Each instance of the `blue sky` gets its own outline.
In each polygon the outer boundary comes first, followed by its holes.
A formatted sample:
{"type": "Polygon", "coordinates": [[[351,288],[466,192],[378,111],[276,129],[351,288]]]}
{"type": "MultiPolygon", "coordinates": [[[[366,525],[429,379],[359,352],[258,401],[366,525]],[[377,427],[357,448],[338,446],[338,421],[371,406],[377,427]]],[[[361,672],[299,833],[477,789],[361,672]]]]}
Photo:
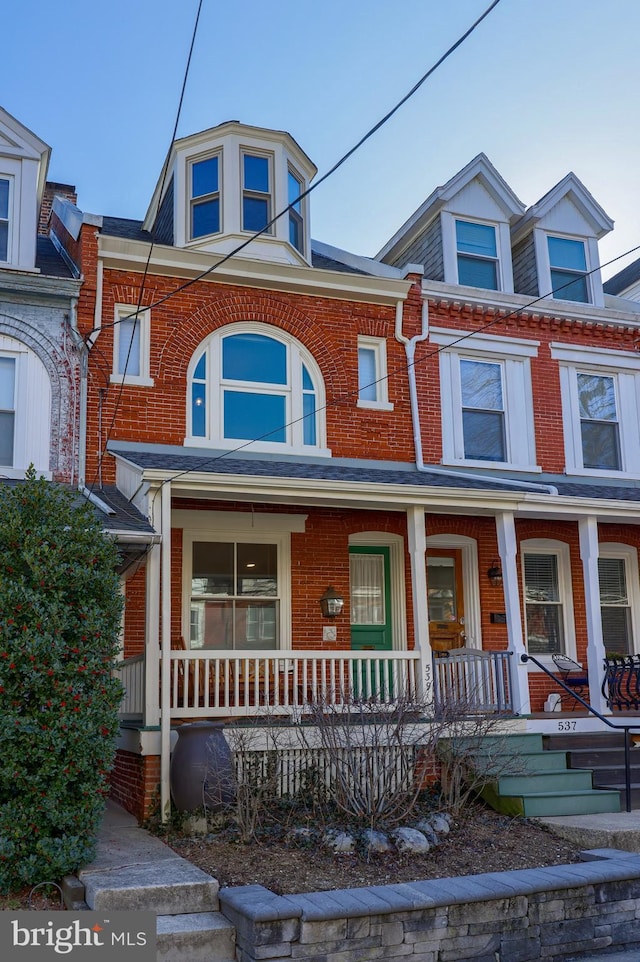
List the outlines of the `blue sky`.
{"type": "MultiPolygon", "coordinates": [[[[446,181],[480,151],[484,151],[526,206],[531,204],[572,169],[616,222],[615,231],[601,242],[602,262],[640,243],[640,210],[638,94],[640,87],[640,2],[634,0],[503,0],[496,9],[393,119],[312,196],[312,236],[362,254],[374,254],[437,185],[446,181]]],[[[205,0],[178,131],[183,136],[230,119],[289,130],[323,173],[373,125],[484,10],[490,0],[270,0],[205,0]]],[[[3,12],[3,54],[0,60],[0,104],[53,147],[49,179],[76,184],[83,210],[142,219],[170,141],[198,0],[19,0],[3,12]]],[[[630,259],[604,270],[607,277],[630,259]]]]}

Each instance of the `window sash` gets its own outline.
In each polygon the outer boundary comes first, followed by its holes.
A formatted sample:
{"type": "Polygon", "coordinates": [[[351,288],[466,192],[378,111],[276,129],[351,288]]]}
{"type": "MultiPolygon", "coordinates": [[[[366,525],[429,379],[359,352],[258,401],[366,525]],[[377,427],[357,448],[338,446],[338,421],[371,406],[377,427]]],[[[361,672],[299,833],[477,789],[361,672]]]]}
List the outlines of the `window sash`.
{"type": "Polygon", "coordinates": [[[373,402],[378,401],[377,350],[373,347],[366,347],[362,346],[358,348],[358,365],[359,399],[373,402]]]}
{"type": "Polygon", "coordinates": [[[466,459],[499,462],[507,462],[505,419],[502,380],[502,366],[496,363],[460,358],[460,368],[464,454],[466,459]]]}
{"type": "Polygon", "coordinates": [[[220,200],[219,177],[219,156],[214,156],[198,161],[194,161],[191,165],[191,216],[190,231],[193,239],[220,232],[220,200]]]}
{"type": "Polygon", "coordinates": [[[118,349],[117,374],[124,376],[140,376],[141,372],[141,317],[135,318],[121,319],[118,323],[118,349]]]}
{"type": "Polygon", "coordinates": [[[627,584],[627,566],[624,558],[600,557],[598,561],[598,568],[600,588],[600,599],[603,640],[606,651],[613,653],[632,654],[632,633],[631,608],[627,584]]]}
{"type": "MultiPolygon", "coordinates": [[[[269,157],[246,152],[242,154],[243,193],[242,198],[242,230],[253,232],[264,231],[271,219],[271,162],[269,157]]],[[[273,224],[264,232],[272,234],[273,224]]]]}
{"type": "Polygon", "coordinates": [[[577,372],[577,383],[583,462],[584,467],[609,470],[620,470],[621,466],[620,444],[615,385],[615,379],[610,376],[577,372]]]}
{"type": "Polygon", "coordinates": [[[524,578],[525,612],[528,651],[532,654],[551,655],[555,653],[563,653],[565,649],[564,626],[564,608],[560,593],[558,558],[555,554],[524,553],[524,578]]]}
{"type": "Polygon", "coordinates": [[[589,303],[589,293],[587,279],[587,267],[585,247],[584,242],[566,238],[548,237],[547,241],[549,257],[551,286],[553,298],[583,303],[589,303]]]}

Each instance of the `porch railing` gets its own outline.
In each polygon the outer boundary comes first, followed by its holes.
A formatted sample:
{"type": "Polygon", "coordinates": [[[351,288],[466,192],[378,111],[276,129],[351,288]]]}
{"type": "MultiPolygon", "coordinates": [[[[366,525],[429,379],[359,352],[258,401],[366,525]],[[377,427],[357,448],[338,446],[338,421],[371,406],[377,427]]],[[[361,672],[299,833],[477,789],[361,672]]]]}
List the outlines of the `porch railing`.
{"type": "Polygon", "coordinates": [[[626,656],[611,656],[604,658],[604,674],[602,686],[602,692],[611,711],[636,711],[640,709],[640,656],[636,655],[626,656]]]}
{"type": "Polygon", "coordinates": [[[145,700],[144,682],[145,656],[141,654],[126,659],[119,664],[114,674],[122,682],[124,693],[120,708],[120,720],[138,721],[143,719],[145,700]]]}
{"type": "MultiPolygon", "coordinates": [[[[171,650],[169,701],[171,718],[210,718],[268,714],[277,715],[302,714],[319,704],[334,708],[345,708],[355,700],[366,700],[381,705],[393,705],[401,698],[420,699],[422,694],[421,660],[418,652],[346,651],[337,652],[296,650],[225,652],[210,650],[171,650]]],[[[141,716],[144,704],[144,664],[140,664],[142,655],[122,662],[118,673],[126,689],[121,718],[141,716]]],[[[158,698],[160,698],[160,681],[158,677],[158,698]]]]}
{"type": "Polygon", "coordinates": [[[450,710],[492,714],[509,713],[513,711],[511,690],[510,667],[511,652],[502,651],[498,652],[465,649],[434,657],[434,697],[436,710],[441,713],[450,710]]]}

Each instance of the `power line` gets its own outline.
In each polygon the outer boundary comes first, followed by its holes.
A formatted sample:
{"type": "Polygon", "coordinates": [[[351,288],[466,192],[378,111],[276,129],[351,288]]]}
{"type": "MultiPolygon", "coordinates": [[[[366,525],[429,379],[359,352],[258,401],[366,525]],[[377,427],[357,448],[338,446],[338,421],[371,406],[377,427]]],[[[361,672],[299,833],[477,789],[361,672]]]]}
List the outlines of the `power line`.
{"type": "MultiPolygon", "coordinates": [[[[149,305],[147,309],[154,309],[222,267],[227,261],[236,256],[260,236],[269,232],[275,223],[315,190],[331,176],[405,104],[422,86],[426,81],[456,50],[475,30],[502,0],[494,0],[459,39],[455,41],[435,63],[429,68],[406,94],[371,128],[316,181],[267,222],[264,226],[234,248],[218,261],[196,276],[188,280],[149,305]]],[[[133,315],[120,317],[121,321],[130,319],[133,315]]],[[[87,337],[99,330],[94,328],[87,337]]]]}
{"type": "MultiPolygon", "coordinates": [[[[527,311],[542,301],[546,302],[560,292],[573,284],[575,280],[571,280],[533,299],[526,304],[497,317],[472,332],[461,333],[460,337],[446,345],[442,345],[429,352],[424,352],[402,367],[397,367],[387,372],[384,376],[328,402],[321,407],[317,408],[310,414],[292,420],[256,438],[250,439],[228,451],[224,451],[198,462],[199,469],[239,453],[254,443],[266,440],[274,433],[288,428],[333,407],[337,407],[358,396],[363,388],[377,385],[390,378],[422,363],[483,332],[497,324],[502,323],[527,311]]],[[[640,245],[639,244],[581,275],[587,277],[640,250],[640,245]]],[[[162,481],[154,495],[154,498],[164,485],[192,472],[187,468],[162,481]]]]}

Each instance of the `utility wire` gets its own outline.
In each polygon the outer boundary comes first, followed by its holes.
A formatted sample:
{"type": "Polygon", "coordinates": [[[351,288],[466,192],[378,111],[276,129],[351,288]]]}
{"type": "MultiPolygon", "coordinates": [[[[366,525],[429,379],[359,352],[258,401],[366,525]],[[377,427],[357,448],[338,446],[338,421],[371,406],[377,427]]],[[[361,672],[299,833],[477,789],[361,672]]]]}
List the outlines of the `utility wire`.
{"type": "MultiPolygon", "coordinates": [[[[473,331],[464,333],[448,344],[439,346],[431,351],[421,353],[411,362],[388,371],[384,376],[330,401],[308,414],[292,420],[267,433],[238,445],[231,450],[221,452],[198,462],[198,470],[241,452],[253,443],[269,439],[272,434],[288,428],[332,407],[337,407],[358,396],[363,388],[375,386],[392,377],[420,364],[492,327],[509,319],[520,315],[542,301],[546,302],[560,292],[573,284],[575,280],[571,280],[545,294],[540,295],[521,307],[515,308],[507,313],[499,316],[473,331]]],[[[639,244],[604,263],[584,273],[586,277],[640,250],[639,244]]],[[[191,473],[191,469],[185,469],[162,481],[154,494],[154,499],[165,484],[191,473]]]]}
{"type": "MultiPolygon", "coordinates": [[[[128,369],[135,337],[136,329],[139,325],[139,321],[152,254],[155,245],[156,229],[154,225],[146,261],[139,288],[136,309],[133,314],[127,316],[127,320],[133,319],[133,323],[124,366],[121,372],[122,377],[104,447],[100,453],[98,465],[89,489],[91,492],[101,474],[101,468],[105,449],[114,427],[125,385],[126,374],[128,369]]],[[[163,166],[160,193],[162,194],[166,180],[170,154],[175,141],[183,104],[198,27],[202,8],[203,0],[199,0],[183,77],[182,85],[171,138],[163,166]]],[[[126,320],[123,316],[120,320],[126,320]]]]}
{"type": "MultiPolygon", "coordinates": [[[[273,217],[265,225],[204,271],[180,285],[148,306],[149,309],[157,308],[168,300],[211,274],[250,245],[254,240],[271,230],[272,226],[302,200],[307,197],[331,176],[395,114],[421,87],[426,81],[456,50],[475,30],[502,0],[494,0],[466,31],[422,76],[402,99],[372,127],[326,172],[273,217]]],[[[87,338],[101,328],[95,328],[87,334],[87,338]]],[[[126,320],[134,315],[124,316],[119,320],[126,320]]]]}

